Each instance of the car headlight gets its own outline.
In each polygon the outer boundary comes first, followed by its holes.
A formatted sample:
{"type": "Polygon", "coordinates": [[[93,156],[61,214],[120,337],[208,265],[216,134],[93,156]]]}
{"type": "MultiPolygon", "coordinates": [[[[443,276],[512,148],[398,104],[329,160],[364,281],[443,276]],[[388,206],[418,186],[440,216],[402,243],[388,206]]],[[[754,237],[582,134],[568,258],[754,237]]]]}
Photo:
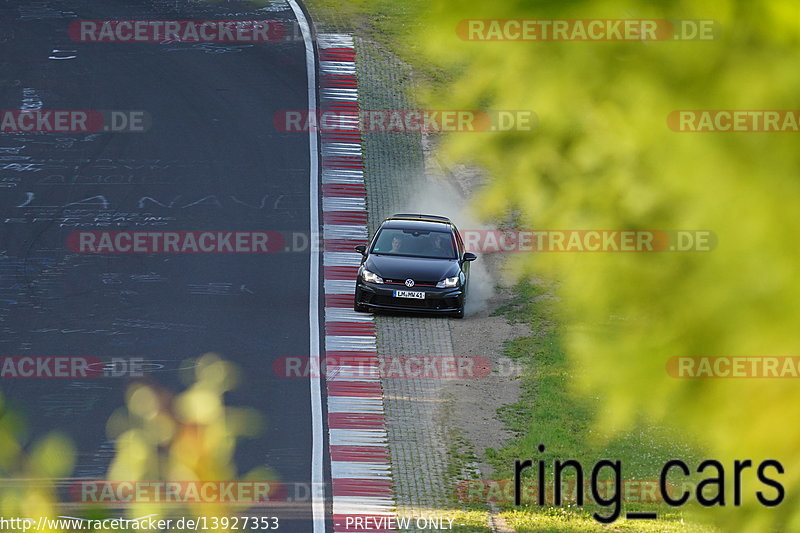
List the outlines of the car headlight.
{"type": "Polygon", "coordinates": [[[458,275],[454,277],[447,278],[437,283],[436,288],[451,288],[459,286],[460,279],[458,275]]]}
{"type": "Polygon", "coordinates": [[[362,269],[362,279],[367,282],[382,284],[385,282],[381,277],[374,273],[366,269],[362,269]]]}

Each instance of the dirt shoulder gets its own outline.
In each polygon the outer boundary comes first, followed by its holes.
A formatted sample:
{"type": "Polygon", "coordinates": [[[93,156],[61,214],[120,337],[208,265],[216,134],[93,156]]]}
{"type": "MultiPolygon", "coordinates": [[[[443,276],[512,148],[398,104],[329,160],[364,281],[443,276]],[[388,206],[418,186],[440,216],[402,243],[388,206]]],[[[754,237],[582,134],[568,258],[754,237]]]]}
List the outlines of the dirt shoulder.
{"type": "MultiPolygon", "coordinates": [[[[448,382],[442,393],[448,404],[448,416],[444,418],[453,433],[459,433],[474,455],[475,467],[482,478],[491,479],[493,472],[485,457],[487,448],[498,449],[513,435],[497,415],[498,408],[518,402],[521,394],[519,374],[513,361],[504,354],[503,346],[506,341],[531,334],[529,328],[525,323],[511,324],[504,315],[495,315],[495,311],[509,303],[512,296],[511,287],[515,280],[509,269],[508,257],[501,254],[481,254],[473,266],[470,301],[466,318],[462,320],[450,320],[449,324],[453,353],[457,356],[479,357],[488,360],[492,372],[486,377],[448,382]]],[[[423,142],[429,186],[423,189],[426,197],[446,192],[451,216],[460,224],[462,229],[478,229],[483,224],[470,216],[470,201],[487,180],[479,169],[463,166],[445,168],[436,156],[436,139],[427,136],[423,142]]]]}

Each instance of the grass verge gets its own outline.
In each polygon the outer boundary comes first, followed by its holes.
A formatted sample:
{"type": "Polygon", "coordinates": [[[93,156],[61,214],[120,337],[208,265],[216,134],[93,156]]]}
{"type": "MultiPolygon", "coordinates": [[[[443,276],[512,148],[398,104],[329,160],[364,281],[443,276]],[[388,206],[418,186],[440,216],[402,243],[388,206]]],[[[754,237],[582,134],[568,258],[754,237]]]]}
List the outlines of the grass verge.
{"type": "MultiPolygon", "coordinates": [[[[518,402],[501,408],[498,415],[517,436],[499,450],[488,449],[487,454],[497,474],[497,480],[512,480],[515,460],[534,459],[534,467],[525,471],[530,488],[520,507],[513,506],[513,486],[500,483],[480,495],[486,499],[499,500],[503,519],[519,532],[676,531],[709,533],[717,530],[704,525],[687,523],[685,515],[662,502],[657,484],[662,465],[671,459],[697,460],[697,452],[684,444],[668,430],[651,426],[643,422],[627,433],[611,436],[599,433],[594,422],[599,415],[594,401],[574,394],[571,387],[573,371],[562,346],[558,318],[549,286],[524,280],[515,285],[512,301],[495,312],[504,315],[511,321],[526,321],[531,327],[532,335],[508,341],[505,353],[523,367],[523,394],[518,402]],[[584,472],[584,506],[577,505],[576,468],[564,469],[565,493],[561,506],[553,506],[554,461],[573,459],[580,463],[584,472]],[[601,470],[600,498],[596,502],[591,499],[591,469],[602,459],[620,461],[621,469],[619,477],[610,469],[601,470]],[[545,461],[546,497],[544,506],[536,505],[535,479],[536,461],[545,461]],[[592,515],[609,516],[617,506],[613,481],[618,477],[621,481],[621,518],[608,526],[600,524],[592,515]],[[625,512],[657,512],[657,520],[625,520],[625,512]],[[545,451],[539,452],[539,445],[545,445],[545,451]]],[[[477,487],[471,496],[477,497],[480,491],[477,487]]]]}
{"type": "Polygon", "coordinates": [[[414,74],[445,91],[446,74],[432,65],[420,60],[421,55],[419,41],[415,36],[419,34],[417,30],[425,19],[424,14],[430,3],[424,0],[408,0],[401,2],[390,0],[372,0],[368,2],[364,0],[304,0],[310,11],[318,28],[327,31],[352,33],[363,39],[374,42],[381,48],[388,50],[397,58],[409,65],[413,66],[414,74]]]}

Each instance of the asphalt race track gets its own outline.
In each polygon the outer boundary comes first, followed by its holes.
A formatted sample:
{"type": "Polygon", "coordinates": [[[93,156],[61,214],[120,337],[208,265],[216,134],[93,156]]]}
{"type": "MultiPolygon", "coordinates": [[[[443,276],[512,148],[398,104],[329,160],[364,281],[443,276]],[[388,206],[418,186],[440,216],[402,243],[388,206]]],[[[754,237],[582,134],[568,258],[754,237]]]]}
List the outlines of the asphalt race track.
{"type": "MultiPolygon", "coordinates": [[[[105,430],[108,417],[123,404],[128,384],[139,379],[178,393],[184,389],[177,372],[189,360],[211,351],[236,364],[242,373],[238,387],[224,397],[227,405],[255,408],[265,424],[257,436],[238,441],[235,463],[239,474],[266,465],[284,482],[306,484],[311,480],[312,418],[308,380],[276,378],[271,362],[279,356],[309,356],[309,248],[265,253],[86,253],[69,245],[80,231],[282,232],[309,235],[309,135],[278,132],[271,121],[278,110],[308,109],[306,61],[302,40],[241,44],[77,42],[68,37],[68,25],[75,20],[294,20],[293,12],[282,3],[259,8],[248,2],[227,2],[51,0],[34,3],[11,0],[0,5],[0,99],[5,110],[125,110],[146,118],[147,131],[41,133],[7,132],[0,134],[0,357],[93,357],[104,362],[142,360],[144,376],[108,375],[87,379],[2,376],[3,397],[28,421],[28,442],[56,429],[69,435],[79,450],[73,477],[86,480],[103,480],[114,450],[105,430]]],[[[283,533],[312,531],[310,500],[270,503],[257,513],[279,516],[283,533]]]]}

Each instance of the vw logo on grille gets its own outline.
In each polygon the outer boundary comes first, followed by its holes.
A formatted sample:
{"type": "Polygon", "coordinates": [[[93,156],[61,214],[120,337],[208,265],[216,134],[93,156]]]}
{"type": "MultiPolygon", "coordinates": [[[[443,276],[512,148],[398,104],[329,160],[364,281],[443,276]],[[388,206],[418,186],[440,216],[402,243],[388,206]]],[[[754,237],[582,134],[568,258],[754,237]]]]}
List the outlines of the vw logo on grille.
{"type": "Polygon", "coordinates": [[[414,286],[415,284],[414,280],[412,279],[408,279],[405,281],[405,285],[410,288],[414,286]]]}

